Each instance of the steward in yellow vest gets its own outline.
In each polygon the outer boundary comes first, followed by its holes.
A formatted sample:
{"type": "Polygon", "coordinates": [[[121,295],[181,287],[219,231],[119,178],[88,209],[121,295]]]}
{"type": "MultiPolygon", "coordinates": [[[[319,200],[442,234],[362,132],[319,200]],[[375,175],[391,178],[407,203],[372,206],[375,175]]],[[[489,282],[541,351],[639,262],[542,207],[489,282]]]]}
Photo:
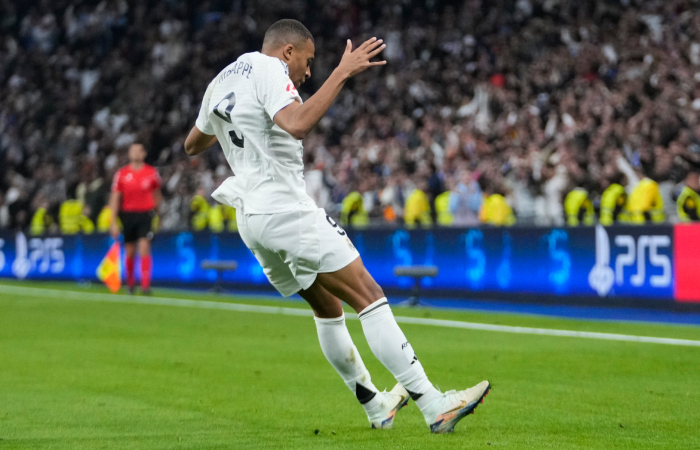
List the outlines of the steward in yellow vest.
{"type": "Polygon", "coordinates": [[[700,194],[694,190],[687,186],[684,186],[676,202],[678,215],[681,221],[686,222],[700,220],[700,194]]]}
{"type": "Polygon", "coordinates": [[[359,192],[355,191],[349,194],[343,199],[341,207],[341,214],[340,221],[343,226],[364,227],[369,224],[369,217],[364,208],[364,203],[362,195],[359,192]]]}
{"type": "Polygon", "coordinates": [[[222,203],[221,207],[223,212],[223,216],[227,223],[226,229],[230,232],[238,232],[237,222],[236,209],[228,205],[223,205],[222,203]]]}
{"type": "Polygon", "coordinates": [[[662,223],[665,219],[665,215],[663,211],[663,200],[660,194],[658,184],[654,181],[648,178],[644,178],[639,182],[630,195],[627,204],[627,209],[629,213],[630,222],[636,224],[643,224],[650,220],[654,223],[662,223]]]}
{"type": "Polygon", "coordinates": [[[193,196],[190,203],[190,208],[193,213],[191,220],[191,226],[193,231],[202,231],[207,227],[208,219],[208,214],[210,206],[206,199],[201,195],[198,194],[193,196]]]}
{"type": "Polygon", "coordinates": [[[31,219],[30,232],[31,236],[38,236],[42,235],[46,232],[48,227],[54,222],[51,216],[47,214],[47,211],[45,207],[38,207],[31,219]]]}
{"type": "Polygon", "coordinates": [[[564,208],[566,215],[568,226],[577,226],[581,224],[589,226],[594,224],[595,218],[595,211],[592,202],[588,197],[588,193],[585,189],[577,187],[575,188],[566,195],[564,203],[564,208]]]}
{"type": "Polygon", "coordinates": [[[87,234],[93,233],[95,228],[93,222],[83,214],[84,204],[77,200],[66,200],[61,205],[59,211],[59,226],[62,234],[68,234],[66,235],[76,234],[80,232],[87,234]]]}
{"type": "MultiPolygon", "coordinates": [[[[97,228],[98,233],[105,233],[109,232],[111,223],[112,214],[112,210],[106,204],[100,212],[96,220],[97,228]]],[[[122,229],[121,221],[117,218],[119,228],[122,229]]]]}
{"type": "Polygon", "coordinates": [[[435,206],[437,217],[437,221],[438,225],[445,226],[451,226],[454,222],[454,217],[450,210],[450,197],[451,191],[446,191],[439,195],[435,199],[435,206]]]}
{"type": "Polygon", "coordinates": [[[601,197],[600,212],[600,223],[605,226],[611,225],[615,222],[628,222],[628,215],[626,211],[627,195],[624,187],[617,183],[612,183],[606,188],[601,197]]]}
{"type": "Polygon", "coordinates": [[[515,217],[511,208],[508,204],[504,196],[500,194],[495,193],[488,196],[484,201],[479,215],[482,223],[484,223],[499,226],[510,226],[516,223],[515,217]]]}
{"type": "Polygon", "coordinates": [[[426,228],[430,227],[433,223],[431,215],[431,209],[428,197],[421,189],[416,189],[407,197],[404,210],[404,220],[407,228],[415,228],[417,223],[426,228]]]}
{"type": "Polygon", "coordinates": [[[207,219],[209,228],[211,232],[218,233],[223,232],[225,227],[223,210],[221,204],[216,204],[208,209],[207,219]]]}

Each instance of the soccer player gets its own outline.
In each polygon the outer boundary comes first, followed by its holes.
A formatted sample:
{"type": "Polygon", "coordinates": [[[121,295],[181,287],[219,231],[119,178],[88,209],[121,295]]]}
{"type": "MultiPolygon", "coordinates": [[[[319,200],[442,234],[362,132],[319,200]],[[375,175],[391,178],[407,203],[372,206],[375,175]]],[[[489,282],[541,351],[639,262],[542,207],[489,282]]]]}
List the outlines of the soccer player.
{"type": "Polygon", "coordinates": [[[127,285],[130,294],[135,294],[135,255],[137,247],[141,263],[141,289],[144,294],[150,294],[150,286],[152,270],[152,260],[150,242],[153,238],[152,225],[155,212],[159,207],[162,197],[160,189],[161,182],[157,169],[144,163],[147,153],[144,146],[139,143],[135,143],[130,146],[128,153],[130,163],[118,170],[114,176],[109,204],[111,211],[110,233],[114,239],[118,239],[120,232],[117,217],[122,221],[126,256],[127,285]]]}
{"type": "Polygon", "coordinates": [[[433,433],[451,432],[458,421],[473,411],[490,389],[487,380],[467,390],[442,393],[433,387],[411,346],[396,322],[382,290],[367,271],[346,233],[305,192],[301,141],[325,114],[348,79],[370,68],[384,65],[385,61],[371,62],[385,47],[381,40],[372,37],[354,50],[349,39],[339,65],[315,95],[303,103],[296,89],[309,78],[315,50],[313,36],[299,21],[284,19],[273,24],[265,34],[262,51],[244,54],[220,72],[208,86],[195,125],[184,143],[188,155],[197,155],[218,141],[234,173],[211,195],[218,201],[236,208],[239,231],[244,242],[256,257],[272,285],[285,297],[297,293],[309,303],[313,310],[322,351],[364,408],[372,428],[392,428],[395,413],[412,397],[433,433]],[[378,392],[347,330],[341,299],[358,312],[365,336],[373,353],[399,382],[391,392],[378,392]]]}

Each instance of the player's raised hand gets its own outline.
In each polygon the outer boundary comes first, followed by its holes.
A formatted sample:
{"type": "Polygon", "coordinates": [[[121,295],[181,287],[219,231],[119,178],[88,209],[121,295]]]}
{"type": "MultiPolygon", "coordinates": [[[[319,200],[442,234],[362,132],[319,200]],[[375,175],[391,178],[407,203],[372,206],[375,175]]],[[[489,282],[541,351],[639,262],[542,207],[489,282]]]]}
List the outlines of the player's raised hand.
{"type": "Polygon", "coordinates": [[[348,78],[356,75],[371,67],[385,65],[386,61],[371,62],[369,61],[384,50],[386,46],[381,39],[373,37],[362,44],[353,51],[352,44],[348,39],[346,48],[338,68],[346,74],[348,78]]]}

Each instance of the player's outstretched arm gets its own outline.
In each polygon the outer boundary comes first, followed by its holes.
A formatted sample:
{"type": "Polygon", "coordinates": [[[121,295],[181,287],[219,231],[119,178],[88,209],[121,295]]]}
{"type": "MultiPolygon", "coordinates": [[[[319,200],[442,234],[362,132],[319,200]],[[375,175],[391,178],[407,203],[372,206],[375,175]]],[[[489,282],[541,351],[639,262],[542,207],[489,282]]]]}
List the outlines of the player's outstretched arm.
{"type": "Polygon", "coordinates": [[[303,104],[294,102],[281,110],[275,115],[274,120],[277,125],[289,133],[296,139],[303,139],[326,113],[348,79],[362,72],[371,67],[385,65],[386,61],[371,62],[370,60],[379,54],[386,46],[381,39],[371,38],[353,51],[351,40],[347,41],[346,48],[340,63],[320,89],[303,104]]]}
{"type": "Polygon", "coordinates": [[[190,156],[194,156],[199,154],[213,145],[217,142],[217,137],[214,135],[209,135],[204,133],[194,126],[186,139],[184,146],[186,153],[190,156]]]}

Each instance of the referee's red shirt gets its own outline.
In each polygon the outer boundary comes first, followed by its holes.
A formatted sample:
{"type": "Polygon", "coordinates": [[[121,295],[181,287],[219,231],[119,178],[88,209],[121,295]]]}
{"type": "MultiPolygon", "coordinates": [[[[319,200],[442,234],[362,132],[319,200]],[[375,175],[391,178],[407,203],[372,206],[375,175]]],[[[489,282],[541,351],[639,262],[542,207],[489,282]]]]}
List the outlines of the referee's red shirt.
{"type": "Polygon", "coordinates": [[[120,192],[122,196],[122,202],[120,210],[124,212],[146,212],[155,209],[155,203],[153,192],[161,186],[161,180],[156,169],[150,165],[144,164],[139,170],[135,170],[129,165],[122,168],[117,171],[113,178],[112,191],[120,192]]]}

